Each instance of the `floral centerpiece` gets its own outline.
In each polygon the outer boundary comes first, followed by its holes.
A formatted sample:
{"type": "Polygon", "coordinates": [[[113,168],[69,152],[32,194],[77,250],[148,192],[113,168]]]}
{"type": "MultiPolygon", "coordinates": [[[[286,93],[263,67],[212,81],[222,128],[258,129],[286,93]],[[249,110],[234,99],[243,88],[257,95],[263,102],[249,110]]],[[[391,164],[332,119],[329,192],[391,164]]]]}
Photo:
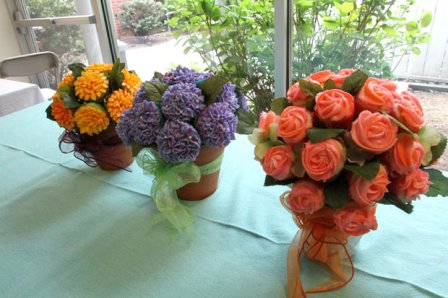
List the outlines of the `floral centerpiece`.
{"type": "Polygon", "coordinates": [[[109,170],[124,168],[132,162],[132,153],[124,147],[115,132],[115,126],[120,120],[122,112],[131,107],[134,94],[138,89],[141,83],[140,78],[133,72],[126,69],[124,65],[118,60],[113,64],[93,64],[88,66],[78,63],[69,65],[70,72],[64,77],[52,98],[52,102],[47,109],[47,117],[55,122],[65,130],[60,138],[60,150],[65,153],[73,152],[76,157],[93,167],[97,165],[104,169],[109,170]]]}
{"type": "Polygon", "coordinates": [[[179,202],[178,196],[183,199],[198,200],[203,199],[213,193],[217,188],[218,176],[224,148],[234,139],[238,121],[237,111],[248,109],[245,97],[234,85],[224,78],[213,74],[200,72],[179,66],[175,69],[164,74],[156,73],[152,80],[144,82],[134,96],[132,108],[125,111],[122,115],[116,129],[125,145],[132,146],[139,166],[147,173],[155,177],[151,191],[152,196],[163,217],[168,219],[179,231],[191,225],[194,218],[190,210],[179,202]]]}
{"type": "Polygon", "coordinates": [[[353,278],[354,270],[348,245],[351,239],[377,229],[375,214],[377,204],[391,204],[408,213],[412,213],[412,202],[424,194],[428,196],[447,195],[447,180],[439,170],[427,168],[435,163],[444,151],[447,139],[435,129],[424,124],[423,110],[417,97],[409,91],[397,92],[397,85],[389,80],[369,77],[360,70],[343,69],[337,74],[327,70],[315,73],[291,86],[286,97],[272,101],[272,111],[261,113],[258,126],[249,138],[255,145],[255,156],[261,163],[266,174],[265,185],[289,185],[291,189],[280,196],[281,203],[292,213],[294,220],[300,229],[290,246],[288,258],[288,296],[297,297],[338,288],[349,282],[353,278]],[[317,260],[327,265],[335,275],[331,281],[305,291],[300,280],[300,257],[303,253],[310,259],[317,260]]]}

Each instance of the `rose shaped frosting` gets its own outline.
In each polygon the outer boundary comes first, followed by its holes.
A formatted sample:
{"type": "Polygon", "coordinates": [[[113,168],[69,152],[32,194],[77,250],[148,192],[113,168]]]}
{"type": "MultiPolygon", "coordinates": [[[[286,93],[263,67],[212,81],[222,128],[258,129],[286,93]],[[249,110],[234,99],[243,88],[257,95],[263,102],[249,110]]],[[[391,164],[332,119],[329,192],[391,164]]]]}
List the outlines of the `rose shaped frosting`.
{"type": "Polygon", "coordinates": [[[395,100],[394,108],[392,115],[398,120],[402,123],[413,132],[417,132],[423,127],[424,123],[423,110],[421,105],[417,97],[413,94],[409,92],[405,91],[401,93],[399,98],[395,100]]]}
{"type": "Polygon", "coordinates": [[[324,206],[324,199],[325,201],[323,186],[311,180],[299,180],[293,184],[292,190],[289,194],[288,199],[288,203],[290,207],[293,212],[308,214],[312,214],[320,209],[324,206]]]}
{"type": "Polygon", "coordinates": [[[303,107],[305,106],[307,101],[311,96],[304,92],[300,87],[300,86],[299,81],[294,84],[288,89],[287,94],[287,101],[295,106],[299,106],[303,107]]]}
{"type": "Polygon", "coordinates": [[[261,112],[259,119],[259,124],[258,128],[261,129],[265,130],[264,131],[262,134],[263,139],[264,138],[267,138],[269,134],[269,129],[271,124],[274,123],[278,122],[279,118],[280,117],[273,112],[274,111],[270,111],[268,112],[261,112]]]}
{"type": "Polygon", "coordinates": [[[344,82],[347,77],[355,71],[352,69],[341,69],[338,74],[334,74],[329,77],[335,84],[336,86],[336,88],[341,89],[344,82]]]}
{"type": "Polygon", "coordinates": [[[310,75],[311,76],[307,77],[309,79],[319,83],[319,84],[323,85],[330,77],[334,75],[334,74],[332,71],[328,70],[323,70],[310,75]]]}
{"type": "Polygon", "coordinates": [[[280,116],[278,130],[278,136],[282,137],[285,142],[291,144],[295,144],[300,142],[305,139],[307,134],[307,130],[312,127],[312,119],[311,115],[305,108],[294,106],[289,106],[283,110],[280,116]]]}
{"type": "Polygon", "coordinates": [[[274,178],[278,180],[283,180],[292,177],[291,169],[295,162],[295,158],[292,147],[288,145],[281,145],[272,147],[267,150],[263,163],[263,168],[266,173],[274,178]]]}
{"type": "Polygon", "coordinates": [[[390,171],[397,174],[401,175],[405,175],[419,168],[421,164],[422,159],[425,153],[423,146],[418,142],[414,140],[412,136],[406,133],[402,133],[398,135],[398,140],[394,147],[386,154],[386,160],[388,164],[390,171]]]}
{"type": "Polygon", "coordinates": [[[403,202],[405,202],[417,199],[419,195],[427,193],[429,189],[431,183],[429,180],[429,174],[421,169],[416,170],[409,173],[409,174],[392,178],[392,184],[389,186],[390,192],[403,202]]]}
{"type": "Polygon", "coordinates": [[[353,236],[359,236],[364,234],[372,230],[377,230],[377,222],[375,217],[376,205],[363,207],[351,206],[345,207],[336,211],[334,215],[334,220],[336,225],[339,230],[353,236]]]}
{"type": "Polygon", "coordinates": [[[379,113],[372,113],[369,111],[364,111],[359,114],[358,119],[353,122],[351,131],[350,132],[352,138],[358,146],[374,154],[379,154],[385,152],[393,146],[397,140],[397,125],[391,121],[388,117],[379,113]]]}
{"type": "Polygon", "coordinates": [[[360,176],[353,174],[350,175],[349,182],[349,192],[351,197],[358,205],[363,206],[371,205],[373,202],[381,200],[387,191],[387,187],[390,183],[388,178],[388,174],[386,168],[382,165],[381,165],[378,173],[372,180],[368,180],[360,176]]]}
{"type": "Polygon", "coordinates": [[[317,116],[322,123],[327,127],[336,128],[334,127],[343,128],[348,128],[353,120],[354,112],[354,99],[352,95],[348,93],[338,89],[329,89],[331,90],[326,90],[317,94],[316,99],[315,111],[317,116]]]}
{"type": "Polygon", "coordinates": [[[387,80],[372,78],[368,78],[363,86],[358,93],[356,99],[357,111],[368,110],[373,111],[371,112],[383,111],[387,113],[391,112],[393,107],[394,97],[393,93],[397,87],[394,83],[387,80]]]}
{"type": "Polygon", "coordinates": [[[326,139],[326,140],[316,143],[307,142],[302,152],[302,163],[305,170],[309,177],[316,181],[326,181],[338,174],[342,169],[346,160],[346,150],[340,142],[334,139],[326,139]]]}

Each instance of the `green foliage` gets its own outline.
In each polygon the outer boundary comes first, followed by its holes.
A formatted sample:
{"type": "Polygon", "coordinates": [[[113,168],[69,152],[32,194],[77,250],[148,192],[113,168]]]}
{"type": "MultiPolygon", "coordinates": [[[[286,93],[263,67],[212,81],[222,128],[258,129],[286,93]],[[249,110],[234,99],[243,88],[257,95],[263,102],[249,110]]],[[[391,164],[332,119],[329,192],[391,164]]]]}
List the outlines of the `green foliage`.
{"type": "MultiPolygon", "coordinates": [[[[70,52],[81,52],[85,50],[84,45],[79,26],[75,25],[71,26],[50,26],[43,28],[34,28],[34,32],[39,45],[39,50],[50,50],[60,55],[70,52]]],[[[31,18],[55,17],[60,16],[76,15],[76,10],[73,1],[65,0],[27,0],[27,4],[29,12],[31,18]]]]}
{"type": "Polygon", "coordinates": [[[336,137],[342,133],[345,132],[345,129],[335,129],[311,128],[307,130],[307,133],[308,137],[312,143],[317,143],[325,140],[328,139],[336,137]]]}
{"type": "MultiPolygon", "coordinates": [[[[293,75],[295,81],[305,77],[312,73],[325,69],[336,71],[342,68],[364,69],[370,76],[392,77],[390,62],[395,54],[404,55],[410,53],[419,54],[418,45],[429,42],[432,36],[422,30],[428,27],[432,19],[432,13],[425,13],[419,20],[407,20],[406,15],[413,0],[400,1],[394,0],[366,0],[362,1],[348,0],[327,1],[307,0],[294,0],[295,5],[294,14],[293,63],[293,75]]],[[[184,44],[186,52],[198,52],[210,70],[227,78],[243,89],[253,102],[253,108],[256,113],[269,110],[274,88],[274,41],[273,37],[274,19],[273,0],[199,0],[166,0],[165,7],[172,16],[168,22],[170,26],[188,34],[184,44]]]]}
{"type": "Polygon", "coordinates": [[[123,26],[124,27],[131,30],[135,36],[140,36],[145,37],[163,27],[164,23],[164,16],[165,12],[161,3],[153,0],[133,0],[132,2],[121,4],[122,13],[120,15],[120,21],[123,26]]]}

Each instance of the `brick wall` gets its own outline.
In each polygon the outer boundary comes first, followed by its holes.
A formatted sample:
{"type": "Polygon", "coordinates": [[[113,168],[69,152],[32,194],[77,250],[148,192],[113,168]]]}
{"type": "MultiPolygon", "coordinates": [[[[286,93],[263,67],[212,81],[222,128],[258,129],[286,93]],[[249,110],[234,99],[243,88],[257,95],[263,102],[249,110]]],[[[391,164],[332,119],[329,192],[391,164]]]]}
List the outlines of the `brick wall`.
{"type": "Polygon", "coordinates": [[[132,32],[130,30],[126,29],[121,26],[119,16],[121,12],[121,4],[131,2],[131,0],[111,0],[112,6],[112,10],[114,15],[115,23],[118,39],[122,39],[124,37],[129,36],[133,36],[132,32]]]}

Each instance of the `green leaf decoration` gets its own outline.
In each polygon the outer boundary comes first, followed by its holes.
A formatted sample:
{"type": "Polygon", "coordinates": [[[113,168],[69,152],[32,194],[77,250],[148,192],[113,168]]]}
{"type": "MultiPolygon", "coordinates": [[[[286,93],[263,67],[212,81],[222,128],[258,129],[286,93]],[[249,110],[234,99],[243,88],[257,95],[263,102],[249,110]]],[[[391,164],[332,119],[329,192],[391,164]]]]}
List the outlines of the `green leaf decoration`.
{"type": "Polygon", "coordinates": [[[320,84],[304,79],[300,79],[299,82],[300,89],[304,91],[307,94],[313,97],[315,97],[317,93],[322,92],[323,90],[322,86],[320,84]]]}
{"type": "Polygon", "coordinates": [[[168,85],[164,83],[158,82],[153,82],[147,81],[143,83],[145,92],[150,100],[156,103],[160,103],[162,95],[166,90],[168,87],[168,85]]]}
{"type": "Polygon", "coordinates": [[[297,179],[296,177],[283,180],[278,180],[272,177],[273,176],[266,175],[264,186],[284,185],[288,185],[293,183],[298,180],[297,179]]]}
{"type": "Polygon", "coordinates": [[[81,105],[79,101],[77,99],[74,94],[74,87],[72,86],[65,86],[58,88],[58,90],[57,90],[64,102],[64,106],[67,108],[76,108],[80,106],[81,105]]]}
{"type": "Polygon", "coordinates": [[[288,106],[288,102],[286,98],[284,97],[280,97],[282,98],[279,98],[272,100],[271,105],[271,109],[275,114],[280,115],[281,115],[282,111],[288,106]]]}
{"type": "Polygon", "coordinates": [[[343,85],[342,85],[341,89],[344,91],[349,93],[353,95],[357,93],[361,88],[364,84],[368,77],[368,75],[361,70],[357,70],[345,78],[343,85]]]}
{"type": "Polygon", "coordinates": [[[155,71],[157,72],[154,72],[153,78],[156,79],[162,80],[164,76],[162,73],[155,71]]]}
{"type": "Polygon", "coordinates": [[[428,27],[430,24],[432,20],[432,12],[427,12],[422,16],[421,21],[421,27],[424,28],[428,27]]]}
{"type": "Polygon", "coordinates": [[[117,90],[122,87],[122,84],[124,80],[124,76],[122,72],[122,71],[125,67],[125,64],[120,62],[120,59],[117,59],[113,65],[113,67],[110,73],[109,82],[109,87],[113,90],[117,90]]]}
{"type": "Polygon", "coordinates": [[[199,82],[196,84],[199,89],[201,89],[205,97],[205,101],[207,105],[209,105],[215,102],[222,91],[224,85],[229,82],[227,79],[221,76],[215,75],[199,82]]]}
{"type": "Polygon", "coordinates": [[[349,133],[345,133],[344,136],[344,143],[346,148],[347,154],[347,158],[349,162],[357,164],[361,166],[364,165],[364,164],[366,160],[370,160],[373,156],[374,155],[370,153],[357,146],[355,142],[352,139],[349,133]]]}
{"type": "Polygon", "coordinates": [[[384,204],[387,205],[393,205],[405,212],[409,214],[412,213],[413,209],[413,204],[412,206],[411,202],[406,203],[402,202],[395,197],[389,193],[386,193],[382,199],[378,203],[384,204]]]}
{"type": "Polygon", "coordinates": [[[372,162],[365,163],[363,166],[356,164],[345,163],[344,168],[345,169],[359,176],[360,176],[369,181],[376,177],[379,171],[380,167],[380,163],[376,161],[372,162]]]}
{"type": "Polygon", "coordinates": [[[336,85],[334,81],[330,79],[328,79],[324,84],[323,89],[326,90],[336,89],[336,85]]]}
{"type": "Polygon", "coordinates": [[[238,122],[236,132],[240,134],[251,134],[254,129],[258,127],[258,119],[256,115],[253,112],[244,110],[242,109],[238,109],[237,112],[238,122]]]}
{"type": "Polygon", "coordinates": [[[331,182],[327,182],[324,189],[325,199],[325,203],[329,206],[333,208],[339,208],[343,207],[346,203],[348,199],[348,186],[346,180],[344,176],[341,176],[335,180],[331,182]]]}
{"type": "Polygon", "coordinates": [[[46,109],[46,115],[48,119],[55,121],[55,119],[53,115],[52,114],[52,104],[50,104],[46,109]]]}
{"type": "Polygon", "coordinates": [[[444,196],[448,196],[448,178],[444,176],[442,172],[438,170],[434,169],[422,169],[425,171],[429,174],[429,178],[432,183],[429,188],[428,192],[425,195],[429,197],[435,197],[439,195],[444,196]]]}
{"type": "Polygon", "coordinates": [[[132,146],[132,156],[136,157],[140,151],[140,150],[144,148],[143,146],[139,144],[133,143],[132,146]]]}
{"type": "Polygon", "coordinates": [[[447,139],[445,135],[441,134],[441,139],[439,143],[435,146],[433,146],[431,147],[432,159],[429,164],[430,165],[431,165],[439,159],[442,155],[446,147],[447,143],[447,139]]]}
{"type": "Polygon", "coordinates": [[[336,137],[345,131],[345,129],[328,129],[314,128],[310,128],[312,129],[308,129],[307,134],[309,138],[312,143],[316,143],[324,140],[336,137]]]}
{"type": "Polygon", "coordinates": [[[410,130],[402,123],[398,120],[389,114],[382,111],[380,111],[380,113],[386,116],[390,119],[398,126],[413,137],[414,137],[414,133],[410,130]]]}
{"type": "Polygon", "coordinates": [[[73,74],[75,79],[80,76],[83,71],[84,71],[85,65],[81,63],[74,63],[69,65],[68,64],[69,71],[70,69],[73,74]]]}

